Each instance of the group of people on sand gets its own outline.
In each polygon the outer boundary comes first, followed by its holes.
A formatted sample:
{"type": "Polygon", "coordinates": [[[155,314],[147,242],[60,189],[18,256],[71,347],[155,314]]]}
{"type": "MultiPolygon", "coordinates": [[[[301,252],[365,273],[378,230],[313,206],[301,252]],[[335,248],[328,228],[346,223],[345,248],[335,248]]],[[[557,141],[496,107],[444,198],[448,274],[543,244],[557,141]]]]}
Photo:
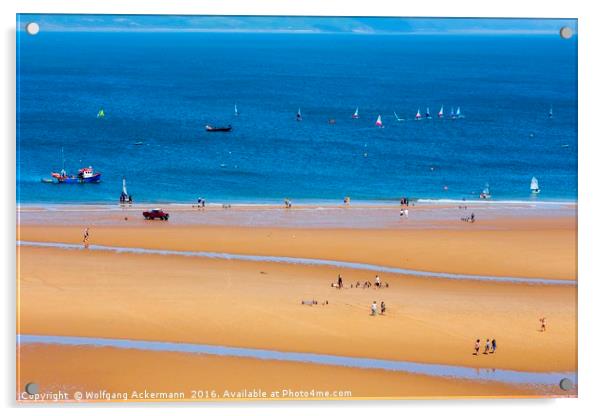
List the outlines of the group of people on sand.
{"type": "MultiPolygon", "coordinates": [[[[369,288],[373,286],[377,289],[382,288],[388,288],[389,286],[388,282],[382,282],[379,275],[375,275],[374,285],[369,281],[365,281],[362,283],[358,280],[354,285],[353,283],[348,287],[352,289],[361,287],[364,289],[369,288]]],[[[336,283],[332,283],[330,287],[334,287],[338,289],[343,289],[344,287],[343,278],[341,274],[338,274],[336,283]]]]}
{"type": "Polygon", "coordinates": [[[286,198],[284,201],[285,208],[292,208],[292,201],[291,203],[290,199],[286,198]]]}
{"type": "Polygon", "coordinates": [[[206,202],[204,198],[199,197],[197,200],[197,208],[205,208],[206,202]]]}
{"type": "Polygon", "coordinates": [[[461,217],[461,220],[465,222],[474,223],[476,219],[474,213],[471,213],[471,215],[466,217],[461,217]]]}
{"type": "MultiPolygon", "coordinates": [[[[373,301],[373,302],[370,307],[371,315],[372,316],[376,316],[378,313],[378,309],[379,309],[376,301],[373,301]]],[[[385,314],[386,308],[384,301],[381,301],[380,306],[380,314],[383,315],[385,314]]]]}
{"type": "MultiPolygon", "coordinates": [[[[497,343],[494,337],[491,340],[487,337],[485,344],[484,351],[483,349],[483,354],[494,354],[497,348],[497,343]]],[[[473,355],[478,355],[480,351],[481,345],[481,340],[477,339],[474,346],[474,351],[473,355]]]]}

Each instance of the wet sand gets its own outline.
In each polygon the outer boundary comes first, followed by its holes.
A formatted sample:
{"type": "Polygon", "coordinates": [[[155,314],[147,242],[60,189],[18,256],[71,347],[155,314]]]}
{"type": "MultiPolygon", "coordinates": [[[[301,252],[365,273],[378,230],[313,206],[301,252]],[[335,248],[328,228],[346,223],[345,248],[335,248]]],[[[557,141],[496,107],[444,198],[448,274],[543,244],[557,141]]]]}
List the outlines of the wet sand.
{"type": "MultiPolygon", "coordinates": [[[[87,401],[107,401],[105,394],[112,394],[114,400],[123,400],[126,393],[128,401],[137,400],[132,393],[172,393],[170,400],[232,400],[227,394],[237,399],[252,399],[267,400],[259,394],[260,389],[267,395],[267,399],[302,400],[332,400],[365,398],[470,397],[486,398],[495,396],[514,397],[540,396],[543,391],[531,386],[516,386],[492,382],[476,382],[408,374],[379,370],[364,370],[349,368],[284,362],[173,353],[126,350],[111,348],[93,348],[46,345],[28,345],[21,348],[19,356],[20,374],[18,385],[26,384],[32,380],[44,387],[41,392],[55,392],[59,389],[69,394],[72,399],[75,392],[79,392],[98,395],[83,398],[87,401]],[[276,391],[279,397],[271,397],[276,391]]],[[[559,388],[552,388],[545,393],[559,395],[563,393],[559,388]]]]}

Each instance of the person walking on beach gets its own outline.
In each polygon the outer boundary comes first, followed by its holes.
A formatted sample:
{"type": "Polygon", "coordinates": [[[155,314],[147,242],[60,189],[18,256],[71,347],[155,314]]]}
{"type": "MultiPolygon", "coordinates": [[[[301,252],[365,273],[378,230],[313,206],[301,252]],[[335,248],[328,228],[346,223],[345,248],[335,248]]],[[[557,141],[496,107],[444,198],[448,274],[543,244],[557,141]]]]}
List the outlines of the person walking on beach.
{"type": "Polygon", "coordinates": [[[546,330],[546,319],[547,318],[543,317],[539,319],[540,323],[540,330],[541,332],[545,332],[546,330]]]}
{"type": "Polygon", "coordinates": [[[384,301],[381,301],[381,306],[380,304],[381,311],[381,315],[384,315],[385,314],[386,308],[384,301]]]}
{"type": "Polygon", "coordinates": [[[376,316],[377,314],[377,309],[378,309],[376,301],[373,301],[372,305],[371,306],[371,316],[376,316]]]}
{"type": "Polygon", "coordinates": [[[473,355],[478,355],[480,347],[480,339],[477,339],[475,343],[474,347],[475,353],[474,351],[473,355]]]}
{"type": "Polygon", "coordinates": [[[337,280],[338,289],[342,289],[343,285],[343,280],[341,274],[338,274],[338,282],[337,280]]]}
{"type": "Polygon", "coordinates": [[[485,350],[484,349],[484,354],[489,354],[491,346],[490,341],[490,339],[486,339],[485,350]]]}
{"type": "Polygon", "coordinates": [[[495,338],[493,338],[491,342],[491,354],[495,353],[497,345],[496,342],[495,338]]]}
{"type": "Polygon", "coordinates": [[[381,284],[379,275],[376,275],[375,280],[375,284],[376,288],[380,288],[380,286],[381,284]]]}
{"type": "Polygon", "coordinates": [[[88,248],[89,244],[89,229],[87,226],[84,230],[83,235],[83,244],[85,248],[88,248]]]}

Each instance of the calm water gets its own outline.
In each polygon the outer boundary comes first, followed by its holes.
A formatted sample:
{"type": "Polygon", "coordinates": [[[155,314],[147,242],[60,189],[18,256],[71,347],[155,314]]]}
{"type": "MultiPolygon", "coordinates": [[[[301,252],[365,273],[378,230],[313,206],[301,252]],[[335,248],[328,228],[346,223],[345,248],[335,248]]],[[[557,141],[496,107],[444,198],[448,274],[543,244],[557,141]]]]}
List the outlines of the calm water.
{"type": "Polygon", "coordinates": [[[18,34],[18,102],[17,199],[23,202],[113,202],[118,199],[124,174],[135,201],[191,201],[202,195],[209,201],[277,202],[286,197],[301,200],[340,200],[347,194],[354,200],[388,200],[404,195],[421,198],[475,198],[488,181],[494,199],[528,199],[530,179],[536,175],[543,190],[538,199],[577,200],[577,41],[551,36],[392,36],[269,34],[160,33],[42,33],[34,37],[18,34]],[[73,173],[80,167],[90,165],[104,174],[99,185],[48,185],[39,181],[61,167],[61,147],[65,147],[66,169],[73,173]],[[412,118],[419,107],[435,115],[442,103],[447,116],[451,106],[460,106],[466,118],[414,122],[412,118]],[[233,124],[232,133],[205,133],[204,124],[233,124]],[[384,130],[373,127],[378,113],[383,115],[384,130]],[[303,122],[294,121],[298,106],[303,114],[303,122]],[[95,118],[101,106],[107,113],[104,119],[95,118]],[[241,116],[233,117],[233,103],[237,103],[241,116]],[[393,111],[409,121],[395,122],[393,111]],[[350,119],[357,105],[361,119],[350,119]],[[555,117],[550,120],[547,115],[552,104],[555,117]],[[336,125],[328,125],[328,118],[336,118],[336,125]]]}

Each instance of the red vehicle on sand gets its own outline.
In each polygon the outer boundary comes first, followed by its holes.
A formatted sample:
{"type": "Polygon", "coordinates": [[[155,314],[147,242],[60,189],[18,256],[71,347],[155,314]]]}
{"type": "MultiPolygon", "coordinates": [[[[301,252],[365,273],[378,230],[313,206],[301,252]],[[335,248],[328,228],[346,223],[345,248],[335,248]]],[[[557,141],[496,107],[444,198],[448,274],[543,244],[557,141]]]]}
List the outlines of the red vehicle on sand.
{"type": "Polygon", "coordinates": [[[144,210],[143,215],[146,220],[155,220],[153,219],[168,220],[169,218],[169,214],[158,208],[156,208],[149,211],[145,211],[144,210]]]}

